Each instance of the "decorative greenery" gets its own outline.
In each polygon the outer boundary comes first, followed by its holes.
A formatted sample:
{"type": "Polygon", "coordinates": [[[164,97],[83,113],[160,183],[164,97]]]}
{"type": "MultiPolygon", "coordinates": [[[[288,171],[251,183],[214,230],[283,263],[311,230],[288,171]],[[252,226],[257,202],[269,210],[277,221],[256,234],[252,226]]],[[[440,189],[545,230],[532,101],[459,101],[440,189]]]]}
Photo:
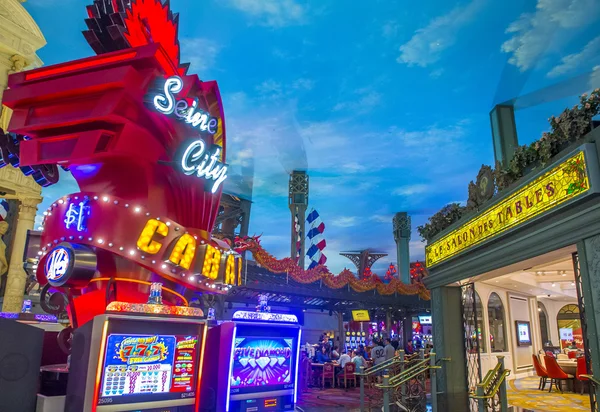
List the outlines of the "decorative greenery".
{"type": "Polygon", "coordinates": [[[465,212],[467,208],[457,203],[450,203],[442,208],[441,210],[429,218],[429,223],[416,227],[422,239],[427,240],[431,239],[439,233],[461,218],[465,212]]]}
{"type": "MultiPolygon", "coordinates": [[[[580,102],[572,108],[567,108],[557,117],[552,116],[549,120],[551,131],[543,133],[541,138],[529,145],[519,146],[515,151],[513,157],[506,168],[497,163],[493,172],[496,191],[499,192],[507,188],[537,167],[543,167],[567,146],[581,139],[592,130],[592,119],[600,113],[600,89],[595,89],[590,95],[584,94],[580,96],[580,102]]],[[[418,227],[417,230],[424,241],[430,241],[434,236],[443,231],[461,218],[466,212],[476,209],[479,205],[477,201],[473,201],[474,185],[472,181],[469,188],[469,200],[467,208],[456,203],[447,205],[428,219],[428,223],[418,227]]],[[[573,187],[572,190],[581,190],[581,187],[573,187]]]]}

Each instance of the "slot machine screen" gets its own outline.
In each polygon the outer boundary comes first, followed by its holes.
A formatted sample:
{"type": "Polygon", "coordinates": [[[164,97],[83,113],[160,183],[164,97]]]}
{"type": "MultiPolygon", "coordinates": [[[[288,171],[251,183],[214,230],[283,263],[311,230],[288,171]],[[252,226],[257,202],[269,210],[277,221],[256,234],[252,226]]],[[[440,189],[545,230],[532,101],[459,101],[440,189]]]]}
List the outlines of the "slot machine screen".
{"type": "Polygon", "coordinates": [[[233,343],[231,373],[229,377],[230,381],[230,391],[233,400],[238,395],[259,392],[270,392],[286,390],[293,392],[295,385],[296,359],[298,351],[298,329],[280,330],[276,328],[263,328],[255,326],[251,328],[239,326],[233,343]],[[273,333],[275,329],[278,333],[273,333]]]}
{"type": "Polygon", "coordinates": [[[143,327],[143,322],[136,321],[124,323],[111,322],[105,341],[98,398],[98,405],[109,405],[159,401],[190,398],[192,402],[196,394],[203,325],[195,324],[155,324],[154,328],[143,327]]]}

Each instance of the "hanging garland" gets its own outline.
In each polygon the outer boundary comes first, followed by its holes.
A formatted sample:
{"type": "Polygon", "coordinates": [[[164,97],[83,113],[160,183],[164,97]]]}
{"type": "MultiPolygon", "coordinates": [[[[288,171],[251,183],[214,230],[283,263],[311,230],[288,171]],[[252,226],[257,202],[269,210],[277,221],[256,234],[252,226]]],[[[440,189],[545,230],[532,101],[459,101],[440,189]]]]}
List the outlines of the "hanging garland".
{"type": "Polygon", "coordinates": [[[255,261],[261,266],[274,273],[286,273],[294,280],[299,283],[306,284],[313,283],[320,280],[328,287],[334,289],[339,289],[349,285],[355,292],[363,292],[375,290],[382,295],[390,295],[396,293],[403,295],[418,295],[421,299],[430,300],[430,293],[421,282],[406,284],[395,278],[391,279],[389,283],[384,283],[377,275],[372,274],[364,279],[359,279],[350,270],[345,269],[337,275],[332,274],[325,265],[318,265],[311,269],[306,270],[301,268],[290,258],[277,259],[262,248],[258,237],[236,237],[234,248],[237,253],[248,251],[252,254],[255,261]]]}

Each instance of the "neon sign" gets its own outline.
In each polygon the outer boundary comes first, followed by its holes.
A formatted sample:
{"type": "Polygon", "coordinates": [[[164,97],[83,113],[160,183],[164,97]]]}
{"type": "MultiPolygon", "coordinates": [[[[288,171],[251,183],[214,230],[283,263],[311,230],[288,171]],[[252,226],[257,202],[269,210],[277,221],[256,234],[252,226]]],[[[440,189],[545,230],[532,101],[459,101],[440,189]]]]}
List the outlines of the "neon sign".
{"type": "Polygon", "coordinates": [[[48,281],[52,284],[56,284],[60,282],[67,274],[67,270],[68,270],[71,259],[69,251],[65,248],[60,246],[54,249],[49,255],[46,262],[45,267],[45,274],[48,281]]]}
{"type": "Polygon", "coordinates": [[[175,95],[182,91],[183,87],[183,81],[179,76],[174,76],[166,79],[163,89],[163,94],[156,95],[153,99],[153,104],[157,111],[166,115],[174,114],[178,119],[184,121],[203,132],[207,132],[214,135],[218,129],[218,119],[205,112],[198,108],[198,99],[193,99],[191,107],[186,99],[176,99],[175,95]]]}
{"type": "Polygon", "coordinates": [[[87,228],[87,219],[90,214],[90,208],[88,204],[88,200],[87,199],[76,205],[75,203],[71,203],[65,215],[64,221],[66,229],[70,229],[74,224],[78,232],[85,231],[87,228]]]}
{"type": "Polygon", "coordinates": [[[163,248],[163,243],[167,243],[166,239],[170,232],[169,225],[155,219],[149,219],[140,234],[136,243],[139,250],[151,255],[157,255],[162,258],[164,262],[172,264],[182,269],[191,271],[211,280],[228,284],[241,284],[241,271],[242,265],[241,256],[223,251],[218,248],[203,242],[199,245],[195,237],[188,233],[181,234],[168,242],[168,247],[163,248]]]}
{"type": "Polygon", "coordinates": [[[227,165],[219,161],[221,149],[218,145],[207,149],[206,144],[203,140],[199,139],[186,144],[182,154],[180,165],[182,171],[187,175],[195,175],[200,178],[215,181],[210,192],[215,193],[221,184],[227,177],[227,165]]]}
{"type": "Polygon", "coordinates": [[[232,319],[235,320],[261,321],[270,322],[297,323],[298,323],[298,319],[296,315],[292,314],[279,313],[261,312],[255,312],[240,310],[233,313],[232,319]]]}
{"type": "Polygon", "coordinates": [[[589,191],[590,187],[588,171],[584,152],[580,151],[568,159],[559,164],[507,197],[486,209],[470,220],[426,247],[426,263],[428,268],[438,264],[510,229],[529,221],[543,213],[556,208],[560,205],[589,191]]]}

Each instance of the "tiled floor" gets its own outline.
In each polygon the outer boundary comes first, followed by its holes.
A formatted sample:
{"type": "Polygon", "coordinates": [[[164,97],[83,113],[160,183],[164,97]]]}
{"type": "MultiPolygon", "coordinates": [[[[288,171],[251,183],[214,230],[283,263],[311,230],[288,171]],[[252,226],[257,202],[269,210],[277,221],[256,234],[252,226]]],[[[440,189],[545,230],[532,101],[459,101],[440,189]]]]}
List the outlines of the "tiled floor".
{"type": "Polygon", "coordinates": [[[542,391],[537,389],[539,384],[539,378],[531,377],[529,378],[509,381],[507,391],[509,404],[527,410],[538,412],[554,412],[581,411],[590,412],[590,404],[589,395],[586,394],[582,395],[569,392],[559,393],[554,390],[548,394],[548,390],[542,391]]]}

